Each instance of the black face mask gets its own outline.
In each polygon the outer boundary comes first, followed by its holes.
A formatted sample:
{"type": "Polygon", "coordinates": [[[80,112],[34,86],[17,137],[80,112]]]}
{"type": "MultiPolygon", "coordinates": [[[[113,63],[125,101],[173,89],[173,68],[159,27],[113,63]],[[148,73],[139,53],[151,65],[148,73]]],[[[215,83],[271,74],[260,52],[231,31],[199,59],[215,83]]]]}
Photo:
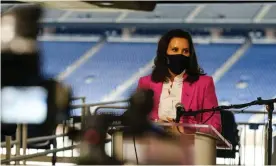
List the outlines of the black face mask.
{"type": "Polygon", "coordinates": [[[181,54],[176,54],[178,55],[169,55],[165,56],[167,57],[167,66],[171,71],[172,72],[177,75],[181,74],[183,71],[189,67],[190,59],[190,58],[181,54]]]}

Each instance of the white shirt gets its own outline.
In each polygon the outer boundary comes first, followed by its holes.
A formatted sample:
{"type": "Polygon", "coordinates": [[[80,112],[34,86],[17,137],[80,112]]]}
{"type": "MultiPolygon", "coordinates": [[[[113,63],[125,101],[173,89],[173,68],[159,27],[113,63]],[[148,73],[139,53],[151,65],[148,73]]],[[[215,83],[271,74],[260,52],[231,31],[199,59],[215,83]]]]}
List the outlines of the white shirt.
{"type": "Polygon", "coordinates": [[[179,75],[178,75],[175,77],[173,82],[171,82],[171,80],[168,82],[163,83],[163,85],[160,100],[158,112],[158,115],[160,119],[167,120],[167,117],[175,119],[176,117],[176,112],[175,105],[180,102],[181,102],[182,95],[183,77],[184,72],[183,72],[179,75]]]}

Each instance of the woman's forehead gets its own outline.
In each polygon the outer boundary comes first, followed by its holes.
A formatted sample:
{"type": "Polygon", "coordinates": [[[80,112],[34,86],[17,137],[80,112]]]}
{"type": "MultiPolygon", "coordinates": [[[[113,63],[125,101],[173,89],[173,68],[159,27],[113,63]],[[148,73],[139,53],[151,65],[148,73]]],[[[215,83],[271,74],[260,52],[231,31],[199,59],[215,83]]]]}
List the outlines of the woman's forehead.
{"type": "Polygon", "coordinates": [[[187,39],[179,37],[174,37],[170,40],[169,45],[171,47],[189,47],[189,43],[187,39]]]}

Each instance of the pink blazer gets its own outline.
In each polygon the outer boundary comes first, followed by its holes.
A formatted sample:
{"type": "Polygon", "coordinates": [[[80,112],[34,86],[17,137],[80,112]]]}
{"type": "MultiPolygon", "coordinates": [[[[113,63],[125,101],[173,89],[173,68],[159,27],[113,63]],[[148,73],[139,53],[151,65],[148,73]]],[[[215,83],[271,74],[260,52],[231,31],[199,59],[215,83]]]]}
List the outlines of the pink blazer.
{"type": "MultiPolygon", "coordinates": [[[[188,74],[185,74],[183,84],[182,97],[181,101],[185,108],[185,110],[191,110],[193,111],[201,109],[209,109],[218,106],[218,102],[216,96],[214,83],[212,77],[208,76],[200,76],[198,80],[191,84],[185,80],[188,74]]],[[[139,78],[138,88],[146,89],[150,89],[154,91],[154,106],[150,117],[152,120],[159,119],[158,114],[159,103],[162,90],[163,83],[156,83],[151,80],[151,75],[150,75],[139,78]]],[[[195,124],[202,124],[206,120],[214,113],[209,112],[193,117],[195,116],[183,117],[180,121],[184,123],[195,124]]],[[[212,125],[217,131],[221,132],[221,117],[219,112],[216,112],[205,124],[212,125]]]]}

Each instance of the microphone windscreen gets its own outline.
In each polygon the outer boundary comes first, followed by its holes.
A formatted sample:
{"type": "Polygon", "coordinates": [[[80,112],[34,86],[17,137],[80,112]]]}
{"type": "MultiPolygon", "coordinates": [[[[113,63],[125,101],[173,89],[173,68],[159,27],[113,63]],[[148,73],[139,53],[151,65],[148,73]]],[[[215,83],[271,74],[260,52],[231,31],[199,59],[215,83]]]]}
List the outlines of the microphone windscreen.
{"type": "Polygon", "coordinates": [[[180,107],[183,108],[184,108],[183,104],[179,102],[179,104],[178,102],[175,106],[176,109],[180,107]]]}

